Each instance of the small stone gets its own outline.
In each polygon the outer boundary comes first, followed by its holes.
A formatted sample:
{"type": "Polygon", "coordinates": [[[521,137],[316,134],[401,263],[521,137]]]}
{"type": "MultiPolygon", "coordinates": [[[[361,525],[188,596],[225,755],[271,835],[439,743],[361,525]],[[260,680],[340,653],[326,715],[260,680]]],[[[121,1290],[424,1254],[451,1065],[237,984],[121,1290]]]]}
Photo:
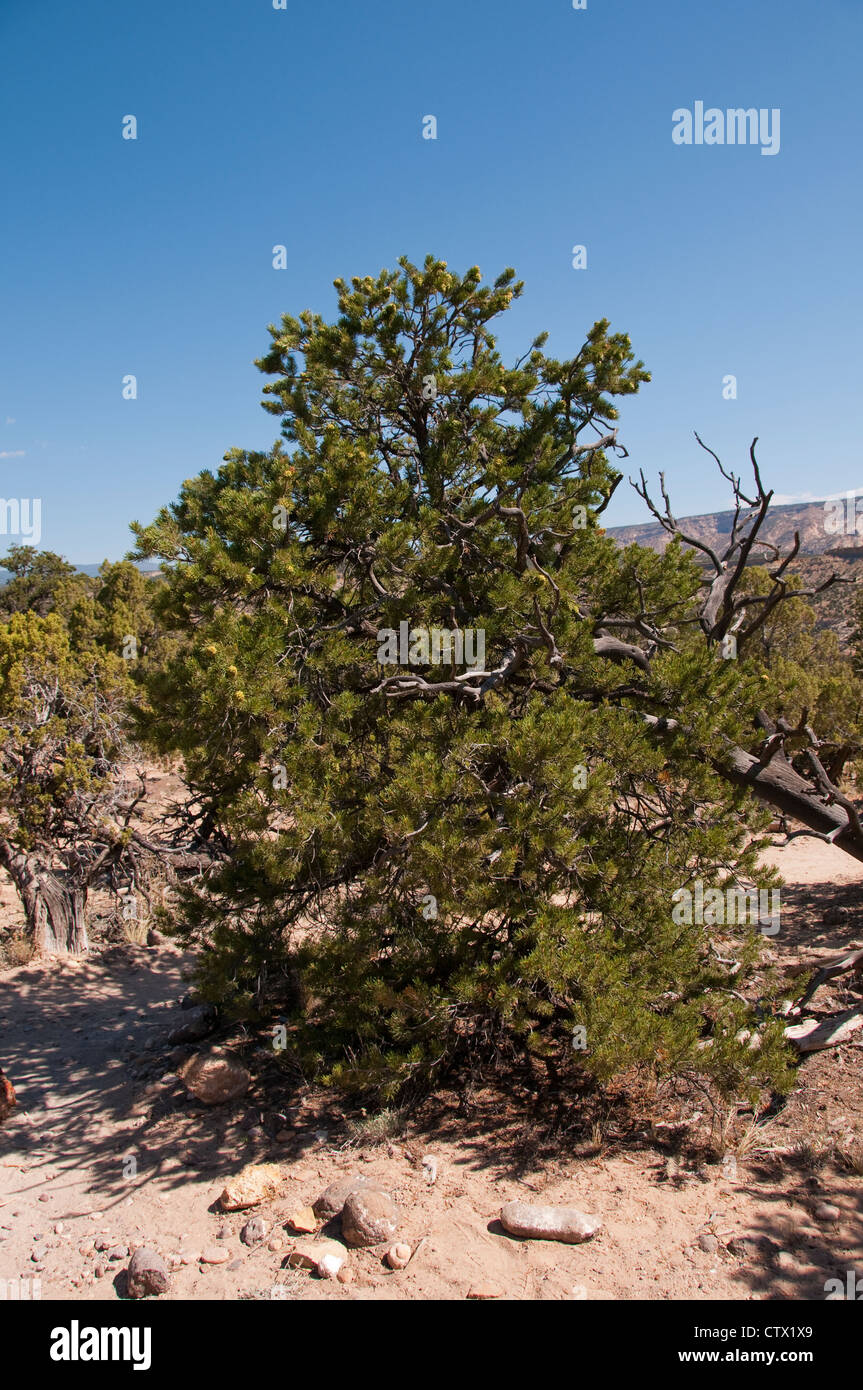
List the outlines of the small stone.
{"type": "Polygon", "coordinates": [[[108,1250],[108,1261],[118,1261],[126,1258],[129,1253],[128,1247],[124,1245],[116,1245],[108,1250]]]}
{"type": "Polygon", "coordinates": [[[55,1224],[53,1228],[54,1234],[58,1235],[62,1235],[65,1230],[65,1226],[62,1221],[55,1224]]]}
{"type": "Polygon", "coordinates": [[[390,1194],[376,1186],[368,1185],[360,1188],[349,1196],[343,1208],[341,1221],[342,1235],[347,1244],[355,1247],[375,1245],[391,1240],[397,1231],[399,1222],[398,1210],[390,1194]]]}
{"type": "Polygon", "coordinates": [[[213,1246],[209,1246],[201,1252],[199,1259],[201,1263],[214,1265],[223,1264],[229,1261],[231,1257],[231,1252],[223,1247],[213,1246]]]}
{"type": "Polygon", "coordinates": [[[355,1174],[340,1179],[329,1185],[313,1204],[313,1210],[316,1216],[325,1221],[329,1220],[341,1214],[348,1197],[360,1188],[371,1185],[369,1179],[359,1174],[355,1174]]]}
{"type": "Polygon", "coordinates": [[[137,1298],[160,1295],[168,1291],[170,1284],[170,1275],[165,1261],[154,1251],[140,1246],[132,1255],[127,1272],[127,1291],[130,1297],[137,1298]]]}
{"type": "Polygon", "coordinates": [[[836,1205],[826,1202],[821,1202],[816,1205],[813,1214],[816,1220],[824,1224],[836,1224],[841,1218],[841,1210],[836,1205]]]}
{"type": "Polygon", "coordinates": [[[412,1250],[409,1244],[403,1243],[396,1243],[389,1248],[385,1256],[387,1264],[394,1270],[400,1270],[406,1267],[410,1260],[412,1255],[412,1250]]]}
{"type": "Polygon", "coordinates": [[[94,1247],[96,1251],[103,1252],[109,1250],[114,1242],[111,1239],[105,1236],[101,1235],[94,1240],[94,1247]]]}
{"type": "Polygon", "coordinates": [[[287,1224],[294,1231],[300,1234],[313,1234],[318,1228],[319,1222],[312,1207],[306,1207],[295,1212],[288,1220],[287,1224]]]}
{"type": "Polygon", "coordinates": [[[505,1230],[513,1235],[530,1238],[554,1240],[566,1243],[580,1243],[593,1237],[602,1227],[601,1220],[571,1207],[557,1207],[531,1204],[514,1201],[504,1205],[500,1214],[500,1220],[505,1230]]]}
{"type": "Polygon", "coordinates": [[[467,1296],[471,1300],[491,1300],[503,1297],[503,1290],[497,1285],[490,1283],[479,1283],[471,1286],[467,1296]]]}
{"type": "Polygon", "coordinates": [[[779,1250],[776,1255],[776,1262],[780,1269],[792,1270],[795,1266],[795,1260],[791,1253],[783,1250],[779,1250]]]}
{"type": "Polygon", "coordinates": [[[347,1265],[343,1265],[339,1270],[336,1277],[341,1284],[350,1284],[354,1281],[355,1275],[353,1269],[347,1265]]]}
{"type": "Polygon", "coordinates": [[[50,1194],[41,1194],[38,1199],[41,1202],[47,1202],[51,1200],[50,1194]]]}
{"type": "Polygon", "coordinates": [[[249,1164],[238,1174],[227,1182],[219,1199],[223,1210],[238,1210],[251,1207],[276,1194],[283,1181],[281,1169],[278,1164],[249,1164]]]}
{"type": "Polygon", "coordinates": [[[316,1267],[316,1271],[321,1278],[336,1278],[344,1264],[344,1258],[340,1255],[329,1253],[322,1256],[316,1267]]]}
{"type": "Polygon", "coordinates": [[[103,1278],[106,1272],[106,1265],[99,1263],[97,1263],[94,1268],[94,1278],[99,1279],[103,1278]]]}
{"type": "Polygon", "coordinates": [[[715,1254],[719,1247],[719,1243],[716,1237],[709,1233],[703,1233],[697,1237],[697,1243],[700,1249],[706,1253],[715,1254]]]}
{"type": "Polygon", "coordinates": [[[37,1263],[41,1262],[47,1256],[47,1247],[43,1246],[38,1246],[32,1250],[30,1258],[32,1262],[37,1263]]]}
{"type": "Polygon", "coordinates": [[[186,1011],[183,1022],[177,1025],[168,1035],[167,1040],[169,1044],[176,1044],[199,1041],[205,1037],[214,1030],[216,1021],[215,1009],[211,1006],[204,1004],[192,1008],[186,1011]]]}
{"type": "Polygon", "coordinates": [[[246,1246],[255,1246],[261,1244],[266,1237],[269,1229],[268,1223],[262,1217],[253,1217],[243,1227],[240,1233],[240,1239],[246,1246]]]}
{"type": "Polygon", "coordinates": [[[268,1243],[268,1250],[275,1253],[281,1251],[284,1247],[284,1242],[279,1236],[274,1236],[268,1243]]]}
{"type": "Polygon", "coordinates": [[[247,1069],[238,1062],[228,1057],[211,1054],[195,1056],[181,1068],[179,1073],[184,1084],[194,1097],[209,1105],[214,1105],[237,1099],[246,1093],[251,1083],[251,1076],[247,1069]]]}
{"type": "Polygon", "coordinates": [[[345,1248],[340,1242],[328,1239],[307,1239],[295,1243],[287,1258],[288,1266],[292,1268],[303,1268],[316,1269],[321,1261],[328,1255],[344,1261],[347,1255],[345,1248]]]}

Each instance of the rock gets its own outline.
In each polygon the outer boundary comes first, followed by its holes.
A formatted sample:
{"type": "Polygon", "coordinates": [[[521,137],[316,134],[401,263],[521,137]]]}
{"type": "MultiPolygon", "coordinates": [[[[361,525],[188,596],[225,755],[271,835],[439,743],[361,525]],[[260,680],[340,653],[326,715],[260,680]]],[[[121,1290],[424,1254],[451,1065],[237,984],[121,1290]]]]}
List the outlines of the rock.
{"type": "Polygon", "coordinates": [[[813,1215],[815,1219],[824,1224],[836,1224],[841,1218],[841,1210],[836,1206],[828,1202],[821,1202],[816,1205],[813,1215]]]}
{"type": "Polygon", "coordinates": [[[157,1253],[141,1246],[135,1252],[131,1258],[127,1271],[127,1291],[130,1297],[135,1298],[158,1296],[167,1292],[170,1286],[170,1275],[166,1264],[157,1253]]]}
{"type": "Polygon", "coordinates": [[[354,1271],[347,1265],[343,1265],[336,1275],[338,1282],[346,1285],[352,1283],[355,1277],[354,1271]]]}
{"type": "Polygon", "coordinates": [[[513,1235],[530,1238],[554,1240],[566,1243],[580,1243],[593,1237],[602,1227],[602,1222],[599,1218],[585,1214],[572,1207],[558,1207],[530,1204],[513,1200],[501,1208],[500,1219],[506,1231],[513,1235]]]}
{"type": "Polygon", "coordinates": [[[780,1269],[793,1270],[796,1263],[792,1254],[787,1251],[781,1250],[776,1253],[776,1263],[780,1269]]]}
{"type": "Polygon", "coordinates": [[[129,1254],[128,1246],[123,1245],[116,1245],[109,1249],[107,1257],[109,1261],[118,1261],[126,1258],[129,1254]]]}
{"type": "Polygon", "coordinates": [[[216,1022],[216,1015],[215,1010],[211,1005],[203,1004],[187,1010],[183,1022],[176,1027],[168,1034],[167,1043],[174,1044],[199,1041],[214,1030],[216,1022]]]}
{"type": "Polygon", "coordinates": [[[437,1178],[437,1158],[431,1155],[427,1155],[422,1158],[421,1162],[423,1174],[428,1185],[434,1185],[437,1178]]]}
{"type": "Polygon", "coordinates": [[[282,1184],[283,1179],[280,1165],[263,1163],[248,1165],[226,1183],[219,1199],[223,1210],[229,1211],[249,1208],[276,1194],[282,1184]]]}
{"type": "Polygon", "coordinates": [[[59,1235],[63,1234],[65,1230],[65,1224],[60,1220],[53,1228],[54,1234],[59,1235]]]}
{"type": "Polygon", "coordinates": [[[30,1258],[33,1263],[38,1263],[46,1258],[47,1252],[47,1247],[43,1246],[38,1246],[33,1249],[30,1258]]]}
{"type": "Polygon", "coordinates": [[[106,1272],[106,1265],[99,1263],[94,1266],[94,1278],[99,1279],[103,1278],[106,1272]]]}
{"type": "Polygon", "coordinates": [[[246,1246],[255,1246],[261,1244],[266,1237],[269,1229],[268,1223],[262,1217],[252,1217],[243,1227],[240,1233],[240,1239],[246,1246]]]}
{"type": "Polygon", "coordinates": [[[209,1246],[200,1253],[199,1259],[200,1263],[213,1265],[227,1263],[231,1258],[231,1251],[223,1247],[213,1246],[209,1246]]]}
{"type": "Polygon", "coordinates": [[[357,1174],[340,1179],[329,1185],[313,1204],[313,1210],[316,1216],[324,1221],[329,1220],[340,1215],[349,1196],[362,1187],[377,1186],[370,1179],[357,1174]]]}
{"type": "Polygon", "coordinates": [[[328,1256],[344,1261],[347,1255],[346,1249],[340,1242],[329,1239],[307,1239],[296,1242],[287,1257],[288,1266],[292,1268],[303,1268],[316,1269],[323,1259],[328,1256]]]}
{"type": "Polygon", "coordinates": [[[320,1223],[312,1207],[306,1207],[297,1211],[289,1218],[287,1223],[294,1232],[301,1234],[312,1234],[316,1232],[320,1223]]]}
{"type": "Polygon", "coordinates": [[[357,1247],[374,1245],[391,1240],[397,1231],[399,1222],[398,1210],[390,1194],[378,1187],[368,1184],[356,1189],[347,1199],[342,1210],[341,1224],[342,1236],[348,1245],[357,1247]]]}
{"type": "Polygon", "coordinates": [[[472,1285],[467,1295],[468,1299],[475,1300],[491,1300],[503,1297],[503,1290],[497,1285],[490,1283],[480,1283],[472,1285]]]}
{"type": "Polygon", "coordinates": [[[396,1243],[389,1248],[385,1256],[387,1264],[394,1270],[399,1270],[405,1268],[411,1259],[412,1251],[410,1245],[403,1243],[396,1243]]]}
{"type": "Polygon", "coordinates": [[[344,1256],[329,1253],[322,1256],[316,1267],[316,1271],[320,1278],[337,1278],[338,1275],[344,1264],[344,1256]]]}
{"type": "Polygon", "coordinates": [[[214,1105],[234,1100],[245,1094],[251,1083],[251,1077],[247,1069],[234,1059],[213,1054],[193,1056],[181,1069],[180,1075],[190,1093],[205,1104],[214,1105]]]}
{"type": "Polygon", "coordinates": [[[268,1243],[268,1250],[271,1252],[280,1252],[284,1247],[284,1242],[279,1236],[274,1236],[268,1243]]]}
{"type": "Polygon", "coordinates": [[[709,1233],[701,1233],[697,1239],[697,1243],[700,1249],[706,1253],[715,1254],[719,1247],[719,1243],[716,1237],[709,1233]]]}

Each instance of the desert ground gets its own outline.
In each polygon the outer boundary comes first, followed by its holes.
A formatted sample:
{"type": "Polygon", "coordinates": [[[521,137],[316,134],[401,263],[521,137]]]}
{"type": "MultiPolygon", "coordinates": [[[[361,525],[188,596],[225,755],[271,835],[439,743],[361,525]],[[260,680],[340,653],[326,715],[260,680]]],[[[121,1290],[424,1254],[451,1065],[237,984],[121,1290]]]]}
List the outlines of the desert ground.
{"type": "MultiPolygon", "coordinates": [[[[540,1088],[508,1078],[482,1077],[472,1089],[439,1095],[411,1116],[365,1116],[302,1081],[241,1028],[194,1043],[170,1041],[186,1017],[193,958],[166,939],[148,946],[105,932],[84,959],[33,960],[0,968],[0,1061],[16,1087],[19,1104],[0,1130],[0,1280],[36,1280],[42,1300],[113,1300],[124,1297],[129,1252],[142,1245],[161,1254],[172,1274],[166,1299],[409,1299],[822,1300],[831,1280],[863,1273],[863,1040],[812,1054],[801,1062],[794,1091],[771,1112],[756,1117],[742,1108],[721,1119],[687,1089],[610,1094],[589,1115],[554,1107],[540,1088]],[[382,1246],[346,1251],[350,1283],[287,1265],[298,1236],[289,1223],[334,1180],[358,1173],[382,1183],[399,1207],[398,1239],[412,1250],[405,1269],[389,1269],[382,1246]],[[512,1200],[571,1205],[602,1219],[602,1230],[582,1245],[514,1238],[499,1223],[500,1206],[512,1200]],[[177,1072],[192,1055],[215,1048],[240,1056],[252,1075],[251,1089],[239,1101],[210,1107],[191,1096],[177,1072]],[[278,1164],[279,1188],[253,1209],[225,1212],[219,1199],[226,1182],[248,1164],[278,1164]],[[239,1236],[251,1218],[261,1218],[254,1245],[239,1236]]],[[[769,945],[779,967],[813,963],[863,942],[863,866],[817,839],[801,838],[769,852],[785,878],[781,932],[769,945]]],[[[816,1018],[860,1001],[859,977],[845,975],[820,990],[806,1014],[816,1018]]],[[[2,907],[6,928],[22,915],[9,885],[3,884],[2,907]]],[[[317,1234],[339,1237],[337,1219],[317,1234]]]]}

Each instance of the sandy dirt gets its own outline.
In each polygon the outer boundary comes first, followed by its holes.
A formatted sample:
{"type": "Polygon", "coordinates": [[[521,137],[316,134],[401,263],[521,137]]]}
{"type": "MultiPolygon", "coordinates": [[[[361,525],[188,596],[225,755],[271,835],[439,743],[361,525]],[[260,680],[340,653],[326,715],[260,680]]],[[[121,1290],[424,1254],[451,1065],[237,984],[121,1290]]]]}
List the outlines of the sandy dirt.
{"type": "MultiPolygon", "coordinates": [[[[238,1103],[209,1108],[189,1096],[174,1069],[197,1048],[171,1045],[167,1036],[181,1021],[192,960],[174,947],[118,944],[78,961],[31,962],[0,974],[0,1061],[15,1084],[20,1104],[0,1130],[0,1280],[39,1280],[42,1299],[116,1299],[124,1295],[127,1252],[143,1243],[173,1265],[171,1299],[463,1299],[480,1285],[508,1299],[824,1299],[827,1280],[863,1273],[863,1169],[842,1157],[863,1152],[863,1047],[848,1046],[814,1055],[801,1066],[796,1089],[775,1115],[753,1128],[751,1116],[738,1115],[724,1160],[705,1147],[706,1123],[667,1095],[641,1108],[641,1125],[617,1125],[613,1113],[590,1143],[573,1128],[550,1126],[541,1095],[484,1091],[471,1098],[443,1096],[399,1133],[375,1140],[348,1128],[338,1103],[290,1079],[240,1034],[228,1040],[253,1072],[252,1090],[238,1103]],[[285,1267],[294,1237],[284,1224],[336,1178],[354,1172],[379,1180],[400,1204],[400,1237],[415,1249],[406,1270],[390,1272],[379,1249],[350,1251],[354,1282],[344,1285],[285,1267]],[[512,1199],[574,1205],[603,1219],[601,1234],[581,1246],[514,1239],[499,1226],[500,1206],[512,1199]],[[278,1162],[284,1175],[281,1192],[251,1212],[222,1213],[217,1202],[226,1179],[249,1162],[278,1162]],[[263,1245],[249,1249],[238,1236],[251,1215],[262,1216],[271,1228],[263,1245]],[[437,1160],[437,1181],[428,1184],[420,1162],[429,1153],[437,1160]],[[823,1201],[838,1207],[838,1220],[816,1214],[823,1201]]],[[[804,838],[770,854],[785,876],[782,933],[771,945],[778,961],[815,960],[863,941],[860,911],[863,867],[827,845],[804,838]]],[[[818,1008],[826,1012],[860,1000],[859,984],[846,978],[825,990],[818,1008]]]]}

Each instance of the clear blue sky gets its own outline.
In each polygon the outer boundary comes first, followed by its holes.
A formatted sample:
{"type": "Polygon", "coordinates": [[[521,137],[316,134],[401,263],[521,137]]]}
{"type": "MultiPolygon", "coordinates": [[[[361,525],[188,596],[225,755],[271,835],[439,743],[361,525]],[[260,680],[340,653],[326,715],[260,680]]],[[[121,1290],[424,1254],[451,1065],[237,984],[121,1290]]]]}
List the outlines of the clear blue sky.
{"type": "MultiPolygon", "coordinates": [[[[731,465],[744,466],[750,437],[758,433],[765,480],[787,499],[863,486],[860,454],[862,0],[593,0],[580,12],[567,0],[290,0],[283,12],[266,0],[0,0],[3,213],[0,219],[0,496],[43,498],[42,544],[80,563],[119,557],[130,544],[129,519],[148,521],[185,478],[219,463],[229,446],[269,447],[278,425],[258,404],[264,380],[251,363],[267,346],[266,324],[306,307],[332,314],[334,276],[375,273],[403,252],[418,260],[430,251],[461,270],[477,262],[490,279],[510,263],[527,283],[524,297],[506,317],[501,347],[513,356],[544,328],[556,355],[573,354],[596,317],[626,331],[655,378],[624,411],[620,429],[634,469],[665,470],[679,514],[725,506],[728,492],[692,439],[694,427],[731,465]],[[781,109],[781,152],[765,157],[759,147],[677,146],[671,140],[673,110],[704,106],[781,109]],[[122,377],[137,375],[139,399],[122,400],[122,377]],[[120,138],[126,114],[138,117],[138,141],[120,138]],[[272,269],[272,246],[288,246],[288,269],[272,269]],[[574,244],[588,246],[588,269],[571,268],[574,244]],[[721,397],[726,374],[738,376],[738,400],[721,397]],[[438,120],[438,140],[422,139],[422,117],[438,120]]],[[[646,519],[636,495],[623,486],[606,519],[612,524],[646,519]]]]}

